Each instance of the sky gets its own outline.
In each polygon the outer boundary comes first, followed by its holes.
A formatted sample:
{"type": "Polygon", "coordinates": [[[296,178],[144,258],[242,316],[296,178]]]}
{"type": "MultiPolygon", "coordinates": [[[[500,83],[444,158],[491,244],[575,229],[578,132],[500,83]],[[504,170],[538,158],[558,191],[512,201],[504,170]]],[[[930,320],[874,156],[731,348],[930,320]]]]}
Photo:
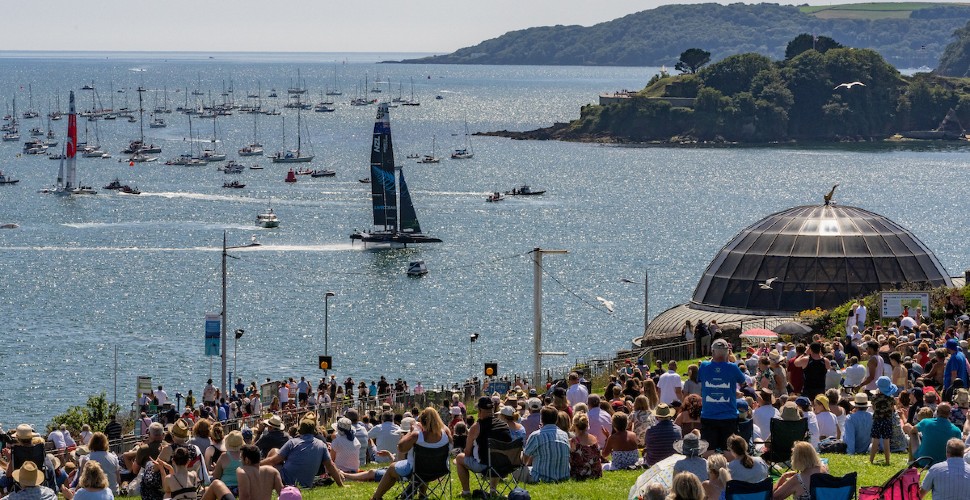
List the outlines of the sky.
{"type": "MultiPolygon", "coordinates": [[[[518,29],[559,24],[588,26],[668,3],[699,3],[703,1],[664,2],[659,0],[409,0],[401,1],[291,0],[284,2],[248,0],[45,0],[41,2],[4,1],[4,40],[0,50],[36,50],[254,52],[419,52],[448,53],[518,29]]],[[[813,5],[853,2],[809,1],[813,5]]]]}

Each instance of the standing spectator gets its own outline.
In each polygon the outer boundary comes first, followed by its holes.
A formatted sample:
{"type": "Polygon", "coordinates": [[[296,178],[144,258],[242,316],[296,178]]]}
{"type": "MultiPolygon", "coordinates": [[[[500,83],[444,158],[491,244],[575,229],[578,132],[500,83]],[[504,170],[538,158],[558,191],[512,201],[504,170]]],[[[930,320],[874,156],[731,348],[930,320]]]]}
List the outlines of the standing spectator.
{"type": "Polygon", "coordinates": [[[686,320],[685,325],[682,330],[683,335],[685,341],[694,345],[694,357],[700,357],[700,346],[699,342],[695,338],[694,329],[692,324],[690,320],[686,320]]]}
{"type": "Polygon", "coordinates": [[[165,405],[169,403],[169,399],[167,393],[163,388],[162,385],[159,385],[157,390],[153,392],[155,397],[158,400],[157,405],[160,407],[165,405]]]}
{"type": "Polygon", "coordinates": [[[204,406],[211,407],[215,405],[216,397],[216,388],[214,387],[212,379],[208,379],[206,385],[203,390],[203,402],[204,406]]]}
{"type": "Polygon", "coordinates": [[[949,357],[944,370],[944,393],[950,389],[954,381],[960,380],[966,383],[968,375],[967,368],[967,358],[960,349],[959,342],[957,339],[951,338],[945,344],[949,357]]]}
{"type": "Polygon", "coordinates": [[[523,454],[531,464],[530,471],[530,482],[556,482],[568,479],[570,474],[570,439],[568,434],[560,429],[557,425],[559,413],[554,407],[546,406],[540,411],[542,427],[529,436],[528,442],[523,450],[523,454]]]}
{"type": "Polygon", "coordinates": [[[701,411],[702,436],[714,450],[725,450],[728,437],[738,432],[738,413],[736,401],[736,392],[739,384],[744,384],[745,380],[744,376],[736,364],[728,361],[730,346],[726,340],[720,339],[712,344],[712,360],[700,363],[699,376],[702,386],[703,405],[701,411]]]}
{"type": "Polygon", "coordinates": [[[309,394],[310,384],[306,381],[305,377],[301,377],[300,381],[297,385],[298,403],[299,407],[306,407],[308,403],[309,399],[309,394]]]}
{"type": "Polygon", "coordinates": [[[900,389],[890,381],[890,377],[882,376],[877,379],[878,392],[876,392],[872,402],[873,412],[869,458],[870,463],[874,463],[875,456],[881,446],[885,455],[885,465],[889,465],[891,456],[890,442],[893,432],[893,415],[896,404],[894,397],[900,389]]]}
{"type": "Polygon", "coordinates": [[[589,396],[589,392],[585,385],[581,383],[579,375],[575,372],[571,372],[568,376],[568,382],[569,386],[567,390],[567,398],[569,406],[573,407],[578,403],[585,403],[589,396]]]}
{"type": "Polygon", "coordinates": [[[673,360],[668,362],[668,370],[664,374],[660,376],[657,383],[657,387],[660,392],[660,401],[669,405],[675,401],[683,401],[683,383],[680,376],[676,371],[677,367],[677,362],[673,360]]]}
{"type": "Polygon", "coordinates": [[[970,488],[970,465],[964,459],[965,444],[960,438],[951,438],[946,443],[946,460],[931,467],[924,477],[919,493],[919,498],[923,498],[928,493],[932,493],[932,500],[961,500],[967,498],[967,492],[970,488]]]}
{"type": "Polygon", "coordinates": [[[856,323],[859,329],[864,331],[867,318],[867,309],[864,301],[860,301],[858,308],[856,308],[855,313],[856,319],[856,323]]]}
{"type": "Polygon", "coordinates": [[[826,373],[830,368],[830,364],[828,359],[822,357],[822,345],[818,342],[814,342],[810,344],[807,355],[803,355],[795,359],[793,364],[803,370],[803,381],[801,394],[810,400],[814,400],[815,396],[824,392],[825,388],[826,373]]]}

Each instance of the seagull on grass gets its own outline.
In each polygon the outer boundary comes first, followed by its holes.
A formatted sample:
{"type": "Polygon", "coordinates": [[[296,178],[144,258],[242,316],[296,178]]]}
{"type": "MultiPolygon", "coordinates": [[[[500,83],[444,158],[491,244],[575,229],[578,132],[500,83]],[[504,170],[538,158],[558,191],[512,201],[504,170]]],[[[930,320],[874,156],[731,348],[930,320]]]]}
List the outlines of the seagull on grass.
{"type": "Polygon", "coordinates": [[[771,285],[775,281],[779,279],[777,277],[773,277],[768,279],[763,283],[759,284],[759,288],[765,290],[769,290],[773,289],[771,285]]]}
{"type": "Polygon", "coordinates": [[[607,311],[611,313],[614,312],[615,304],[613,301],[611,301],[597,295],[596,300],[598,300],[607,310],[607,311]]]}
{"type": "Polygon", "coordinates": [[[852,82],[844,83],[837,85],[833,90],[837,90],[841,88],[851,89],[855,86],[866,86],[865,84],[859,81],[856,81],[852,82]]]}

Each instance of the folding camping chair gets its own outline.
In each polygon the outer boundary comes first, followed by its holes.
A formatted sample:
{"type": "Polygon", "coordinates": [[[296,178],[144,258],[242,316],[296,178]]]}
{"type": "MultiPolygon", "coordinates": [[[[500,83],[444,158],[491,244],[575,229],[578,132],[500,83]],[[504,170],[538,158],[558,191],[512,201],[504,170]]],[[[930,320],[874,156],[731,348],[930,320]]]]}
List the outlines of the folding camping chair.
{"type": "Polygon", "coordinates": [[[398,500],[410,500],[420,498],[438,499],[451,498],[450,446],[445,446],[434,448],[429,448],[414,444],[413,448],[414,462],[413,470],[409,477],[402,479],[400,491],[394,496],[398,500]]]}
{"type": "Polygon", "coordinates": [[[488,439],[489,450],[486,470],[477,476],[479,487],[483,492],[494,492],[504,497],[518,486],[518,480],[513,472],[523,466],[522,457],[522,452],[525,442],[520,438],[510,442],[488,439]]]}
{"type": "Polygon", "coordinates": [[[856,497],[857,485],[857,472],[852,472],[840,477],[835,477],[825,473],[817,473],[811,475],[809,491],[811,500],[852,500],[856,497]]]}
{"type": "Polygon", "coordinates": [[[916,459],[911,462],[903,469],[899,471],[890,478],[881,486],[870,486],[862,487],[859,491],[859,500],[919,500],[920,479],[921,473],[928,469],[933,463],[933,458],[924,456],[916,459]]]}
{"type": "Polygon", "coordinates": [[[773,480],[769,477],[758,483],[752,483],[744,481],[734,480],[728,481],[725,488],[725,500],[771,500],[773,491],[773,480]]]}
{"type": "Polygon", "coordinates": [[[790,470],[791,466],[790,462],[793,448],[796,442],[809,440],[808,422],[806,418],[795,421],[788,421],[775,418],[770,421],[771,438],[764,442],[766,449],[761,458],[766,461],[770,470],[775,470],[780,473],[790,470]]]}

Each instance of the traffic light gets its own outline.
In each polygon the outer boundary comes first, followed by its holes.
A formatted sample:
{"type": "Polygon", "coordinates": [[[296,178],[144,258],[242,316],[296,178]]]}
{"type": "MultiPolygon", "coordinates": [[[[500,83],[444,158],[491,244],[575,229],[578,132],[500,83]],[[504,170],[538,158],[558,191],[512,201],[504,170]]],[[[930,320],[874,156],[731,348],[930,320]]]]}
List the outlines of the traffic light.
{"type": "Polygon", "coordinates": [[[484,368],[484,375],[488,377],[492,377],[497,376],[498,372],[498,363],[485,363],[484,368]]]}
{"type": "Polygon", "coordinates": [[[319,356],[318,363],[319,368],[326,371],[332,369],[332,356],[319,356]]]}

